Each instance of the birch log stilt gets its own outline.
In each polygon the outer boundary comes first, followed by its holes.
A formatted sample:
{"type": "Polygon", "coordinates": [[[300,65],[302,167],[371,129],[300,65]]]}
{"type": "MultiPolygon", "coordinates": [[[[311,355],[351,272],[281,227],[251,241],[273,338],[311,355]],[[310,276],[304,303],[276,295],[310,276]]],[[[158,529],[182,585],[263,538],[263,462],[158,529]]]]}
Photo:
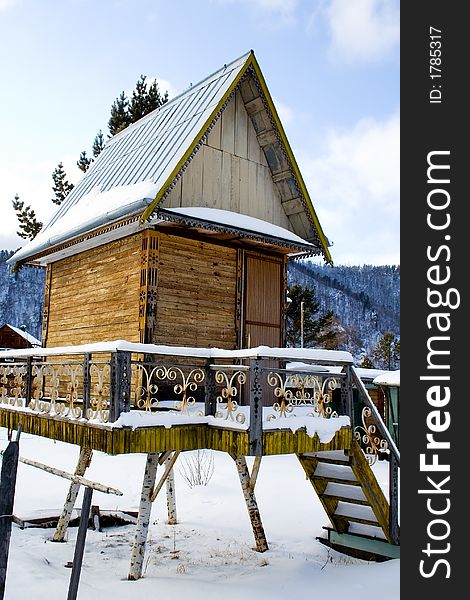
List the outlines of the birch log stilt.
{"type": "MultiPolygon", "coordinates": [[[[174,469],[172,468],[167,477],[166,482],[166,492],[167,504],[168,524],[172,525],[176,525],[177,523],[176,498],[175,487],[174,469]]],[[[165,466],[168,464],[172,457],[169,457],[165,462],[165,466]]]]}
{"type": "Polygon", "coordinates": [[[244,497],[248,511],[252,527],[256,545],[256,550],[259,552],[264,552],[269,549],[266,538],[255,496],[254,491],[251,485],[251,479],[246,460],[244,456],[232,456],[236,464],[244,497]]]}
{"type": "MultiPolygon", "coordinates": [[[[80,487],[80,483],[72,482],[70,485],[68,493],[66,497],[62,513],[61,514],[56,529],[52,538],[52,542],[62,542],[64,541],[67,530],[80,487]]],[[[90,466],[92,455],[92,450],[87,448],[81,447],[79,457],[75,471],[75,475],[83,476],[86,470],[90,466]]]]}
{"type": "Polygon", "coordinates": [[[129,580],[136,580],[141,578],[150,518],[152,503],[150,497],[155,485],[157,469],[159,462],[159,453],[148,453],[146,463],[144,474],[141,497],[134,541],[132,549],[130,567],[128,577],[129,580]]]}

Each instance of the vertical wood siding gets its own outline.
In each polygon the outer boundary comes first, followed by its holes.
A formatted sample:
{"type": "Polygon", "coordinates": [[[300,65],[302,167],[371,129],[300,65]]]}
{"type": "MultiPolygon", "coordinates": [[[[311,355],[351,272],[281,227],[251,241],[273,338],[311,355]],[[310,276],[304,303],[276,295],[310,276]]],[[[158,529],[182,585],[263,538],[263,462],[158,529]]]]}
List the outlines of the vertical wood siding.
{"type": "Polygon", "coordinates": [[[211,207],[237,212],[262,219],[292,231],[292,226],[284,210],[278,190],[272,179],[272,175],[264,154],[259,144],[254,127],[246,111],[242,97],[237,91],[212,130],[175,187],[162,205],[166,208],[196,206],[211,207]]]}

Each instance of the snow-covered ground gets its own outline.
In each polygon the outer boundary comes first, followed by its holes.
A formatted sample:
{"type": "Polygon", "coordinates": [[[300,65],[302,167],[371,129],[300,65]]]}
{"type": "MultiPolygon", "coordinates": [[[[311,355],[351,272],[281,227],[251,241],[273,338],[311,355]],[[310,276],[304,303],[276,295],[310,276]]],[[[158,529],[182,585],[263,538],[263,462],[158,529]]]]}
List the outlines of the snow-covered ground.
{"type": "MultiPolygon", "coordinates": [[[[256,495],[270,549],[262,555],[253,550],[254,541],[235,466],[230,456],[213,451],[214,471],[208,485],[189,488],[181,470],[191,452],[181,455],[175,466],[178,525],[166,525],[166,500],[164,487],[154,503],[145,561],[145,577],[137,582],[126,581],[134,526],[114,527],[99,532],[88,529],[78,599],[142,600],[154,597],[176,600],[183,599],[270,600],[307,595],[331,599],[362,600],[372,594],[383,600],[397,600],[399,596],[399,560],[377,563],[369,563],[346,556],[329,549],[316,540],[328,520],[297,459],[292,455],[263,458],[256,487],[256,495]]],[[[13,524],[5,596],[6,600],[64,600],[67,596],[71,570],[65,566],[73,557],[77,527],[68,528],[68,543],[51,543],[52,529],[20,528],[13,524]]],[[[96,452],[85,477],[122,490],[123,496],[108,495],[94,491],[92,503],[107,508],[138,509],[145,455],[110,456],[96,452]]],[[[60,510],[68,489],[69,481],[19,463],[14,512],[20,518],[40,509],[60,510]]],[[[22,433],[20,440],[20,456],[73,472],[78,455],[78,447],[22,433]]],[[[387,464],[379,462],[373,468],[385,491],[387,484],[387,464]]],[[[0,448],[4,449],[8,443],[6,430],[0,427],[0,448]]],[[[76,504],[81,505],[81,493],[76,504]]]]}

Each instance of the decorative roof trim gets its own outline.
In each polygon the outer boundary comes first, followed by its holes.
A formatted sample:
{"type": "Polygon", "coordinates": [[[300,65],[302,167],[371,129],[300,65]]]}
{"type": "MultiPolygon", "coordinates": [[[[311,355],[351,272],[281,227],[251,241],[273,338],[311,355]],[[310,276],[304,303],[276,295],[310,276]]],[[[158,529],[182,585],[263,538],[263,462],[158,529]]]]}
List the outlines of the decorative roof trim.
{"type": "Polygon", "coordinates": [[[59,253],[71,247],[116,230],[137,222],[139,221],[140,213],[109,225],[93,230],[66,242],[37,253],[24,261],[19,262],[12,268],[12,272],[18,271],[22,264],[29,264],[39,259],[50,255],[59,253]]]}
{"type": "Polygon", "coordinates": [[[258,233],[233,226],[215,222],[196,217],[185,215],[162,208],[157,208],[155,217],[161,221],[165,221],[179,223],[191,227],[199,227],[210,231],[233,234],[242,238],[251,240],[264,242],[273,245],[300,251],[303,257],[310,257],[319,255],[321,251],[318,247],[314,247],[310,244],[302,244],[280,238],[266,234],[258,233]]]}

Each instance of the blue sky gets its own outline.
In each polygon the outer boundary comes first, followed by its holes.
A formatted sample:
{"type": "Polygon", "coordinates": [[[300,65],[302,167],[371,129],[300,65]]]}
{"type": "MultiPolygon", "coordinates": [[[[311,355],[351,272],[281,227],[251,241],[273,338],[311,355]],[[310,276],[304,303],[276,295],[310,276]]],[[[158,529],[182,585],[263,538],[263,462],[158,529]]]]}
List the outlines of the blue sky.
{"type": "Polygon", "coordinates": [[[25,242],[15,234],[18,225],[10,203],[16,192],[46,222],[53,212],[51,173],[61,160],[71,181],[76,182],[82,173],[74,166],[82,149],[89,153],[95,135],[100,128],[106,133],[110,106],[122,90],[130,94],[141,74],[159,79],[161,89],[174,95],[252,48],[255,52],[326,235],[334,244],[331,251],[335,264],[399,264],[399,1],[395,0],[45,0],[0,0],[0,79],[2,83],[0,119],[0,202],[3,227],[0,232],[0,249],[17,248],[25,242]]]}

